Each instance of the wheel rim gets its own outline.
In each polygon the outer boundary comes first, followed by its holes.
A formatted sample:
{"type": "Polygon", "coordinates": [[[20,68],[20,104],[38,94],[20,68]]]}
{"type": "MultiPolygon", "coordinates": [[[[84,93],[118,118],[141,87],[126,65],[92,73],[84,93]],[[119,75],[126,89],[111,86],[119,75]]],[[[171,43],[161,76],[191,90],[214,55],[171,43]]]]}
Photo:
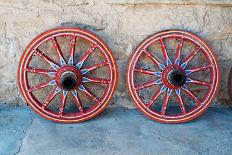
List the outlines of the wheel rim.
{"type": "Polygon", "coordinates": [[[231,67],[228,79],[228,94],[231,101],[232,99],[232,69],[231,67]]]}
{"type": "Polygon", "coordinates": [[[37,113],[46,118],[58,122],[68,123],[75,122],[79,122],[87,120],[99,114],[106,106],[112,96],[116,86],[117,78],[117,73],[116,64],[111,51],[101,39],[91,32],[78,28],[58,28],[43,33],[34,39],[25,50],[21,59],[18,71],[18,79],[21,92],[27,102],[37,113]],[[35,76],[39,76],[39,84],[34,84],[37,78],[30,78],[31,74],[35,76]],[[104,74],[104,78],[95,77],[100,74],[104,74]],[[87,84],[90,88],[94,84],[97,88],[88,89],[87,84]],[[95,89],[101,93],[96,94],[92,93],[95,89]],[[41,97],[42,93],[44,93],[45,98],[41,97]],[[42,82],[46,76],[46,82],[42,82]],[[43,49],[47,49],[46,53],[43,49]],[[67,103],[69,99],[71,103],[67,103]],[[78,58],[77,60],[75,54],[76,54],[78,58]],[[44,90],[45,92],[40,92],[44,90]]]}
{"type": "Polygon", "coordinates": [[[164,31],[153,35],[143,41],[135,50],[130,60],[128,68],[128,75],[127,77],[129,90],[136,106],[147,116],[157,121],[164,123],[182,123],[194,119],[203,113],[210,104],[218,88],[219,80],[219,69],[216,58],[210,48],[197,36],[191,33],[183,31],[164,31]],[[196,74],[205,74],[207,71],[206,81],[192,78],[192,76],[197,77],[201,77],[196,74]],[[202,61],[203,65],[194,66],[194,60],[198,54],[197,63],[202,62],[198,59],[203,59],[202,61]],[[143,76],[149,76],[153,79],[142,83],[143,76]],[[148,59],[152,65],[153,69],[148,65],[148,61],[144,59],[148,59]],[[201,87],[198,93],[196,93],[195,87],[201,87]],[[151,96],[148,90],[143,89],[150,89],[154,91],[151,96]],[[156,55],[151,53],[155,51],[156,55]],[[192,50],[189,50],[191,46],[192,50]],[[143,94],[149,94],[147,96],[143,94]],[[143,66],[148,66],[147,68],[143,66]],[[185,52],[190,51],[192,52],[185,52]]]}

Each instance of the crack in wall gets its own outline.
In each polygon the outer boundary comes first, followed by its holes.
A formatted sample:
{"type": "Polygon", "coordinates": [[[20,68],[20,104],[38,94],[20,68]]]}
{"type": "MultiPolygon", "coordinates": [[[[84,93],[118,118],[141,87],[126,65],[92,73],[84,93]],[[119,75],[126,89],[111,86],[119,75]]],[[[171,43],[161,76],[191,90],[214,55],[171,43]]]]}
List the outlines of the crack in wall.
{"type": "MultiPolygon", "coordinates": [[[[56,4],[57,0],[52,0],[50,1],[53,5],[54,4],[60,7],[63,6],[64,7],[75,6],[73,7],[79,6],[83,6],[92,4],[88,1],[82,2],[78,4],[73,3],[71,4],[63,4],[63,2],[61,6],[59,3],[57,3],[56,4]]],[[[75,2],[75,1],[74,0],[74,2],[75,2]]],[[[77,2],[78,2],[78,1],[77,0],[77,2]]]]}
{"type": "Polygon", "coordinates": [[[105,26],[101,27],[94,26],[81,23],[75,22],[64,22],[59,24],[63,27],[63,26],[66,27],[64,26],[79,27],[85,29],[91,30],[94,31],[101,31],[105,29],[106,29],[107,25],[106,23],[105,26]]]}
{"type": "Polygon", "coordinates": [[[63,20],[64,10],[65,12],[64,7],[60,6],[60,7],[62,10],[60,17],[58,20],[57,24],[60,25],[60,24],[63,20]]]}
{"type": "Polygon", "coordinates": [[[203,31],[203,30],[206,24],[206,18],[208,15],[208,13],[207,6],[204,7],[205,12],[203,16],[203,20],[202,33],[203,31]]]}
{"type": "Polygon", "coordinates": [[[7,27],[7,23],[5,21],[4,26],[4,38],[7,39],[7,29],[6,31],[7,27]]]}
{"type": "Polygon", "coordinates": [[[64,6],[66,7],[76,7],[88,5],[91,3],[87,2],[84,2],[86,3],[79,4],[67,5],[64,6]]]}

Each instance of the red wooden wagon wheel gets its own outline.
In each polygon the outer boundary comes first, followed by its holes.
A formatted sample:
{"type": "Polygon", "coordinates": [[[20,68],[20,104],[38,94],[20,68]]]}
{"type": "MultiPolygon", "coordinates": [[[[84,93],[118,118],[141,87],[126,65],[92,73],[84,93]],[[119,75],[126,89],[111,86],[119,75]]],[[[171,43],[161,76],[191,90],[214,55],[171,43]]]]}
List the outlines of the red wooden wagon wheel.
{"type": "Polygon", "coordinates": [[[135,50],[129,62],[128,73],[127,77],[129,90],[136,106],[147,116],[156,121],[164,123],[181,123],[189,121],[199,116],[207,109],[214,97],[217,91],[219,82],[219,69],[217,60],[213,52],[206,44],[206,43],[197,36],[188,32],[176,30],[170,30],[157,33],[144,40],[135,50]]]}
{"type": "Polygon", "coordinates": [[[117,78],[117,72],[116,63],[111,51],[105,43],[97,36],[89,31],[78,28],[59,28],[47,31],[41,34],[37,37],[29,44],[24,52],[19,65],[18,72],[18,78],[19,86],[23,96],[29,105],[40,115],[50,120],[64,123],[81,122],[92,118],[99,114],[106,106],[112,96],[116,86],[117,78]]]}

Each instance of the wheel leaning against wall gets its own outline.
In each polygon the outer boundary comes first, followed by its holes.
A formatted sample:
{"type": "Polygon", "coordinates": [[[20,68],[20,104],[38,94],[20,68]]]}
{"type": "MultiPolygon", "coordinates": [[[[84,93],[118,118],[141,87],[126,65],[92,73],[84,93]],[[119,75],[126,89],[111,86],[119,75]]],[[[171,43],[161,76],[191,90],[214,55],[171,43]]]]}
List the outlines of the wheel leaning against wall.
{"type": "Polygon", "coordinates": [[[96,35],[89,31],[79,28],[57,28],[45,32],[36,37],[27,47],[22,55],[18,70],[18,82],[23,97],[33,110],[44,118],[57,122],[68,123],[80,122],[88,120],[96,116],[104,110],[113,94],[117,83],[117,69],[116,62],[109,47],[96,35]]]}
{"type": "Polygon", "coordinates": [[[170,30],[157,33],[152,35],[143,41],[134,51],[129,62],[127,78],[128,86],[130,94],[133,99],[135,104],[140,111],[153,120],[164,123],[183,123],[194,119],[201,115],[209,106],[215,96],[218,89],[220,75],[219,74],[219,69],[217,59],[213,52],[201,38],[189,32],[177,30],[170,30]]]}

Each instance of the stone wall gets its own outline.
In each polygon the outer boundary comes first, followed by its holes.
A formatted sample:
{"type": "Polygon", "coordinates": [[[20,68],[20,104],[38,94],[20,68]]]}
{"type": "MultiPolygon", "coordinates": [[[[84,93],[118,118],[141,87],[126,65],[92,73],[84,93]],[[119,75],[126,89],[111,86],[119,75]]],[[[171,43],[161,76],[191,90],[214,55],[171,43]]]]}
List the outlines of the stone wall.
{"type": "Polygon", "coordinates": [[[217,99],[223,103],[228,102],[227,87],[228,74],[232,63],[232,0],[163,0],[161,3],[160,0],[1,0],[0,3],[0,103],[15,104],[25,104],[22,100],[17,84],[17,69],[19,61],[24,49],[29,42],[40,33],[49,29],[61,26],[77,26],[86,28],[96,33],[105,40],[112,50],[117,60],[119,71],[119,81],[118,86],[111,104],[116,106],[121,105],[128,107],[133,106],[126,87],[126,72],[128,60],[133,50],[138,43],[151,34],[162,30],[171,29],[181,29],[190,31],[202,37],[214,50],[219,59],[221,70],[221,87],[217,99]]]}

